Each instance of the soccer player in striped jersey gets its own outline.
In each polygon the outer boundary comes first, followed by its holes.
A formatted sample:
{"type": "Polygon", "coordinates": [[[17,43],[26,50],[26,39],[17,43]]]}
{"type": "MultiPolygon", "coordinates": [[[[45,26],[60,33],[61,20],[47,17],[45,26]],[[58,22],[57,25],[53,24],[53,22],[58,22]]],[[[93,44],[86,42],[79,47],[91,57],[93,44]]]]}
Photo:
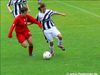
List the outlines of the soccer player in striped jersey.
{"type": "Polygon", "coordinates": [[[65,14],[64,13],[60,13],[52,10],[46,9],[46,8],[45,4],[41,4],[39,8],[38,7],[39,11],[39,12],[37,16],[37,20],[41,22],[42,26],[43,26],[44,34],[46,37],[49,43],[50,47],[50,51],[53,56],[54,54],[54,50],[53,37],[56,37],[58,40],[58,47],[61,48],[64,52],[65,49],[63,45],[62,44],[62,36],[59,30],[55,27],[54,23],[51,18],[52,15],[58,15],[65,16],[65,14]]]}
{"type": "Polygon", "coordinates": [[[29,7],[27,3],[27,0],[9,0],[8,4],[7,4],[7,7],[10,13],[12,13],[15,18],[17,16],[20,14],[20,10],[22,7],[27,7],[28,8],[28,11],[31,11],[29,10],[29,7]],[[12,7],[13,6],[13,7],[12,7]],[[13,8],[13,9],[12,9],[13,8]]]}

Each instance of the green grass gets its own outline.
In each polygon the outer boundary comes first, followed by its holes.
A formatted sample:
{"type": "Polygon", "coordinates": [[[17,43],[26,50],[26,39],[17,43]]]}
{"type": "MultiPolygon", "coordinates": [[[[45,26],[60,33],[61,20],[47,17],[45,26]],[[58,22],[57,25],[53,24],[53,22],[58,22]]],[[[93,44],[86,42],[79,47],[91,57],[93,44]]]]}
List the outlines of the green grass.
{"type": "MultiPolygon", "coordinates": [[[[31,57],[28,56],[28,52],[27,49],[22,48],[21,46],[16,39],[15,33],[13,33],[13,37],[12,39],[8,39],[7,36],[10,27],[12,23],[14,18],[13,17],[8,11],[6,6],[7,2],[6,0],[4,1],[5,0],[1,1],[1,14],[0,12],[1,17],[0,21],[1,21],[0,27],[1,29],[0,33],[1,47],[0,46],[1,54],[1,75],[67,75],[67,73],[73,72],[77,73],[82,72],[88,73],[93,72],[100,74],[100,16],[99,18],[100,12],[100,1],[67,1],[65,0],[61,1],[59,0],[59,2],[55,0],[53,1],[49,1],[44,0],[44,1],[47,5],[48,8],[62,12],[64,12],[68,15],[66,17],[58,16],[54,16],[53,18],[57,27],[61,32],[63,36],[63,44],[64,44],[66,48],[66,52],[62,52],[61,50],[57,48],[57,41],[56,39],[54,40],[55,44],[55,49],[56,55],[52,58],[49,60],[44,60],[42,59],[42,55],[44,51],[49,50],[48,45],[45,41],[41,31],[36,25],[32,26],[29,27],[31,31],[33,36],[34,50],[35,56],[31,57]],[[79,8],[81,9],[76,9],[79,8]]],[[[29,6],[31,10],[31,12],[30,14],[34,16],[38,13],[37,9],[38,5],[36,2],[29,1],[29,6]]]]}

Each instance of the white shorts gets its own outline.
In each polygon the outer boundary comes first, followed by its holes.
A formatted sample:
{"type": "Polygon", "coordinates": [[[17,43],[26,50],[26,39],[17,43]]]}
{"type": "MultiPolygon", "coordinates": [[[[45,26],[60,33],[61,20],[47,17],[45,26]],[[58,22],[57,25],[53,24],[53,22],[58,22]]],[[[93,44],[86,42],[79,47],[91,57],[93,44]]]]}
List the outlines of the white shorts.
{"type": "Polygon", "coordinates": [[[46,37],[49,42],[54,40],[53,39],[53,38],[59,36],[57,35],[61,34],[58,29],[54,26],[55,27],[50,28],[52,29],[44,30],[44,33],[46,37]]]}

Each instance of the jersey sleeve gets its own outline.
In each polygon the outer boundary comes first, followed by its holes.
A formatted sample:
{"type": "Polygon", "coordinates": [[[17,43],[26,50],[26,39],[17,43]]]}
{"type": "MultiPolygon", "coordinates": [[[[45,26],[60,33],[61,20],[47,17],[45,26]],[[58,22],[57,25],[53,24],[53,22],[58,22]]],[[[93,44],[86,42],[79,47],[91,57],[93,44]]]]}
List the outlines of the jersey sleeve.
{"type": "Polygon", "coordinates": [[[17,16],[14,20],[13,24],[16,25],[18,24],[18,20],[17,16]]]}
{"type": "Polygon", "coordinates": [[[59,14],[57,13],[59,12],[51,10],[51,16],[55,14],[59,14]]]}
{"type": "Polygon", "coordinates": [[[9,35],[9,36],[13,34],[12,33],[14,29],[18,22],[19,21],[15,18],[13,23],[10,28],[9,35]]]}
{"type": "Polygon", "coordinates": [[[9,0],[8,4],[6,5],[9,6],[13,5],[13,4],[12,0],[9,0]]]}
{"type": "Polygon", "coordinates": [[[37,24],[41,29],[42,27],[41,23],[36,20],[36,19],[31,16],[27,15],[27,17],[28,23],[29,21],[32,25],[34,23],[37,24]]]}

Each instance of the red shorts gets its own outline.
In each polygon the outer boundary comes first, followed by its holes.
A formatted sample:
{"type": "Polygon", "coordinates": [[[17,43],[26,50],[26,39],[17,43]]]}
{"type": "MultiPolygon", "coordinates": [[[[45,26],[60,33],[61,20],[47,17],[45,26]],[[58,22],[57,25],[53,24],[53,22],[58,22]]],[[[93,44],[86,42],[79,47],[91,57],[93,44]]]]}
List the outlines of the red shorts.
{"type": "Polygon", "coordinates": [[[27,30],[21,33],[17,33],[16,31],[16,36],[20,44],[21,43],[22,43],[26,40],[31,36],[31,34],[29,30],[27,30]]]}

